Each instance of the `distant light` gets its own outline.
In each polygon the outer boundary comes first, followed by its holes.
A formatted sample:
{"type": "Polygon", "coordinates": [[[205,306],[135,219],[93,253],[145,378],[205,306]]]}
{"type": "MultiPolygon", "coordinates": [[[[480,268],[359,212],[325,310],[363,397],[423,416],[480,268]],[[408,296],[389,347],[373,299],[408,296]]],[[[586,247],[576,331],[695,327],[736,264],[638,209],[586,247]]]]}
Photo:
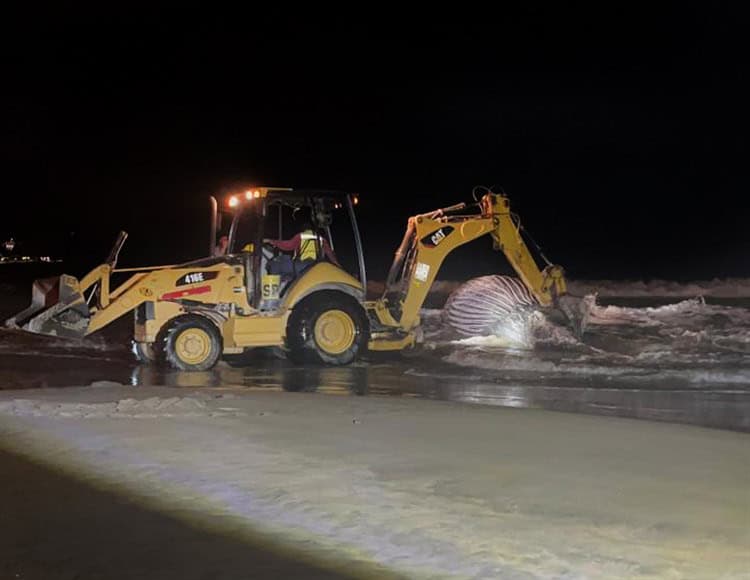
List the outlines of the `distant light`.
{"type": "Polygon", "coordinates": [[[253,193],[253,197],[255,198],[259,198],[260,196],[260,191],[256,190],[253,193]]]}
{"type": "Polygon", "coordinates": [[[252,199],[253,195],[253,192],[248,190],[245,194],[245,198],[248,200],[252,199]]]}
{"type": "Polygon", "coordinates": [[[228,201],[228,205],[233,208],[238,206],[239,204],[239,199],[235,196],[231,196],[228,201]]]}
{"type": "Polygon", "coordinates": [[[358,205],[359,201],[359,197],[356,195],[353,196],[353,201],[354,205],[358,205]]]}

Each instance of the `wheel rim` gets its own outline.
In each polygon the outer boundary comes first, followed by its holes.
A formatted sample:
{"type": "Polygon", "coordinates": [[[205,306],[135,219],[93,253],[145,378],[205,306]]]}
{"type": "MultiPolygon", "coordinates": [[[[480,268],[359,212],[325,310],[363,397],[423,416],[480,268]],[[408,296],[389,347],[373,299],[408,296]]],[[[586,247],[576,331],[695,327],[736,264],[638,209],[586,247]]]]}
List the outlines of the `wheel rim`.
{"type": "Polygon", "coordinates": [[[318,347],[327,353],[333,355],[340,354],[348,350],[354,343],[356,332],[356,326],[351,316],[345,312],[340,310],[328,310],[320,315],[315,323],[314,330],[315,341],[318,347]]]}
{"type": "Polygon", "coordinates": [[[187,364],[199,364],[207,360],[211,352],[211,337],[205,330],[198,328],[188,328],[182,332],[176,337],[175,344],[175,351],[178,357],[187,364]]]}

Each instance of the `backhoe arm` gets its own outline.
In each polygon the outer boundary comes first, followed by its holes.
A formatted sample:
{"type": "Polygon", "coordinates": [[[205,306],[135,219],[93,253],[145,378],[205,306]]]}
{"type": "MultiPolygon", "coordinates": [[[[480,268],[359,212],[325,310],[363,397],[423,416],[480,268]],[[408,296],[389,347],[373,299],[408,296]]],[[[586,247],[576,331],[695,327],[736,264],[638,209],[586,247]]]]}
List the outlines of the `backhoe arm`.
{"type": "Polygon", "coordinates": [[[419,312],[445,258],[457,247],[488,234],[492,236],[495,249],[502,251],[522,281],[543,306],[553,305],[558,297],[567,292],[562,268],[551,264],[540,270],[521,235],[521,228],[511,213],[508,197],[502,195],[490,193],[483,196],[478,204],[479,214],[455,214],[467,208],[465,203],[410,218],[405,236],[397,252],[386,283],[385,291],[381,299],[371,305],[380,324],[385,327],[395,328],[402,332],[411,332],[419,323],[419,312]]]}
{"type": "Polygon", "coordinates": [[[508,198],[504,195],[488,194],[483,198],[482,202],[493,215],[494,225],[492,236],[495,249],[502,251],[509,262],[526,286],[543,306],[550,306],[561,296],[567,293],[567,289],[563,271],[561,267],[548,262],[544,269],[540,270],[521,235],[521,224],[513,219],[508,198]]]}

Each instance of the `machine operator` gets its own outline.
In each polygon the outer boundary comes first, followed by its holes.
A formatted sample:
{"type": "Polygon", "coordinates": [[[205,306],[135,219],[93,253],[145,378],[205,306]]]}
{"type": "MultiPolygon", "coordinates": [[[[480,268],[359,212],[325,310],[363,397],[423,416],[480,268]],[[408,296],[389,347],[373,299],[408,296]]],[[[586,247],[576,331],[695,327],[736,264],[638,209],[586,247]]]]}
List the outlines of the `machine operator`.
{"type": "Polygon", "coordinates": [[[327,239],[323,236],[316,233],[309,222],[305,222],[301,231],[288,240],[273,240],[267,239],[263,241],[283,252],[292,253],[293,257],[285,256],[280,256],[269,264],[269,274],[291,275],[299,274],[318,261],[319,248],[321,248],[325,258],[335,265],[340,265],[327,239]]]}

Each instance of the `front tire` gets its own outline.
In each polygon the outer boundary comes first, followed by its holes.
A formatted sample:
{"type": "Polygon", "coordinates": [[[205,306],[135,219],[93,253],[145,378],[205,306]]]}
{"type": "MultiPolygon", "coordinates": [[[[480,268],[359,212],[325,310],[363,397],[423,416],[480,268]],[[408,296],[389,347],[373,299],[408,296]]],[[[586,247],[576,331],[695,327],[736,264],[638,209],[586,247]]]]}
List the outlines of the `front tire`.
{"type": "Polygon", "coordinates": [[[369,333],[369,326],[366,315],[361,305],[349,295],[335,291],[319,291],[304,299],[294,307],[288,321],[287,330],[287,346],[289,357],[296,363],[316,362],[334,365],[346,365],[354,361],[359,353],[365,350],[369,333]]]}
{"type": "Polygon", "coordinates": [[[215,365],[222,353],[223,349],[222,337],[216,325],[205,317],[193,314],[187,314],[175,318],[166,323],[157,336],[156,347],[159,360],[178,370],[187,371],[207,371],[215,365]]]}

